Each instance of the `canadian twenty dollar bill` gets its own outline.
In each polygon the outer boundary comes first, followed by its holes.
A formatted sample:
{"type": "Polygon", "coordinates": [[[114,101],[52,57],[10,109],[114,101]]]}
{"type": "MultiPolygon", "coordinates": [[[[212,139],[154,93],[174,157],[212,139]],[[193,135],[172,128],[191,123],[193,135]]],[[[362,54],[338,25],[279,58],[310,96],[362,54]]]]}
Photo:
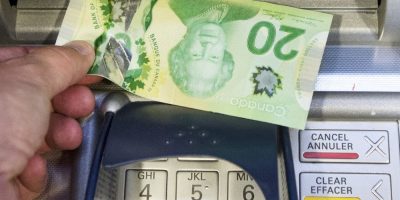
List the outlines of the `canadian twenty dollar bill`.
{"type": "Polygon", "coordinates": [[[315,83],[330,27],[332,15],[256,1],[242,0],[71,0],[56,44],[61,45],[72,40],[86,40],[94,45],[96,52],[96,59],[89,73],[102,76],[112,81],[128,91],[143,97],[162,102],[277,124],[300,129],[304,128],[311,101],[315,83]]]}

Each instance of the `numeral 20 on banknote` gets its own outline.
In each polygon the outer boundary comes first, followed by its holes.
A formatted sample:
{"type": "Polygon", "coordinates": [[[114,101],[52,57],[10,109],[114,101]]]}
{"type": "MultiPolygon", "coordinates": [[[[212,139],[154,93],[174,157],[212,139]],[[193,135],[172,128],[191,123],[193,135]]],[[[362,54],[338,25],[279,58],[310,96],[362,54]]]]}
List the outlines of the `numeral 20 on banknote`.
{"type": "Polygon", "coordinates": [[[288,26],[281,25],[279,31],[283,31],[289,34],[281,39],[273,46],[276,38],[276,30],[275,26],[271,23],[267,21],[261,21],[254,25],[250,31],[248,38],[248,42],[247,44],[249,51],[257,55],[261,55],[265,54],[274,46],[274,55],[281,60],[290,60],[296,57],[299,51],[295,50],[292,50],[288,53],[283,53],[282,50],[285,45],[305,33],[306,30],[288,26]],[[256,47],[256,41],[258,33],[265,28],[268,32],[268,36],[264,44],[261,48],[256,47]]]}

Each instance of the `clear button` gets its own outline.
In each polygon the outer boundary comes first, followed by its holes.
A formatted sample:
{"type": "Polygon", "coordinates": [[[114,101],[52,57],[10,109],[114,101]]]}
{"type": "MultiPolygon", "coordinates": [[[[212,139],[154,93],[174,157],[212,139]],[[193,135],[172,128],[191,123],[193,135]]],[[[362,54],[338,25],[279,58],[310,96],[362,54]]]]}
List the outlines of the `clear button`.
{"type": "Polygon", "coordinates": [[[302,173],[300,178],[301,192],[301,196],[303,200],[391,200],[391,182],[389,174],[356,174],[322,173],[302,173]]]}

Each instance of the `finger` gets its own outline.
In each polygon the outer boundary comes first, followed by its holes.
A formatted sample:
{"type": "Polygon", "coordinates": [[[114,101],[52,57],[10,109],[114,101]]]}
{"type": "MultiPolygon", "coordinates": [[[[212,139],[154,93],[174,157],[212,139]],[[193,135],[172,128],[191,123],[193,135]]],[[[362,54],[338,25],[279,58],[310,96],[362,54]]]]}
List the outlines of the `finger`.
{"type": "Polygon", "coordinates": [[[87,87],[83,86],[76,85],[69,88],[54,97],[52,101],[53,107],[55,112],[63,114],[70,117],[75,118],[84,117],[88,115],[93,111],[95,104],[95,98],[91,91],[87,87]]]}
{"type": "Polygon", "coordinates": [[[2,199],[13,200],[18,200],[17,188],[16,187],[9,179],[8,181],[5,177],[1,177],[0,175],[0,196],[2,199]]]}
{"type": "Polygon", "coordinates": [[[2,62],[11,59],[21,57],[27,55],[29,51],[27,47],[0,47],[0,62],[2,62]]]}
{"type": "Polygon", "coordinates": [[[67,87],[76,83],[83,78],[86,73],[93,62],[94,58],[94,52],[92,47],[88,43],[81,41],[75,41],[69,43],[62,47],[51,46],[40,48],[34,48],[26,56],[10,60],[4,63],[7,67],[2,67],[3,72],[8,75],[7,79],[20,81],[21,82],[29,82],[33,87],[38,88],[48,97],[50,98],[66,89],[67,87]]]}
{"type": "Polygon", "coordinates": [[[20,197],[19,200],[37,200],[41,192],[34,192],[28,189],[22,184],[21,184],[18,180],[17,185],[19,189],[19,193],[20,197]]]}
{"type": "Polygon", "coordinates": [[[98,76],[91,75],[87,75],[77,84],[87,85],[97,83],[101,81],[102,79],[103,81],[103,78],[98,76]]]}
{"type": "Polygon", "coordinates": [[[82,140],[82,131],[80,126],[78,122],[71,118],[61,115],[62,114],[53,113],[50,120],[50,124],[48,132],[46,136],[46,142],[50,147],[54,149],[67,150],[71,150],[77,148],[81,144],[82,140]]]}
{"type": "Polygon", "coordinates": [[[42,157],[38,155],[34,155],[29,161],[24,170],[19,176],[19,180],[22,185],[30,191],[37,193],[41,192],[44,188],[47,181],[47,163],[42,157]]]}

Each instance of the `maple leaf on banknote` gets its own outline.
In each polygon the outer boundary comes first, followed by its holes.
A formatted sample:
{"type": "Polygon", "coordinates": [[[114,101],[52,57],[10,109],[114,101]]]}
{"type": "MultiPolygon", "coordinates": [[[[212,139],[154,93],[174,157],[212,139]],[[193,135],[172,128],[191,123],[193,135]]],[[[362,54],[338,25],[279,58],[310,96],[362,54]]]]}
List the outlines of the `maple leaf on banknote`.
{"type": "Polygon", "coordinates": [[[149,60],[146,53],[144,52],[140,54],[138,59],[137,62],[138,65],[141,66],[149,62],[149,60]]]}
{"type": "Polygon", "coordinates": [[[128,88],[130,92],[136,93],[135,92],[138,88],[143,89],[145,85],[141,80],[136,80],[132,77],[127,77],[129,78],[125,78],[125,80],[123,84],[124,89],[125,88],[128,88]]]}
{"type": "Polygon", "coordinates": [[[256,67],[257,71],[256,73],[253,73],[253,82],[255,83],[255,87],[254,94],[262,94],[264,93],[271,97],[277,92],[277,89],[282,89],[282,77],[278,74],[273,71],[271,67],[267,67],[261,66],[263,67],[256,67]]]}

